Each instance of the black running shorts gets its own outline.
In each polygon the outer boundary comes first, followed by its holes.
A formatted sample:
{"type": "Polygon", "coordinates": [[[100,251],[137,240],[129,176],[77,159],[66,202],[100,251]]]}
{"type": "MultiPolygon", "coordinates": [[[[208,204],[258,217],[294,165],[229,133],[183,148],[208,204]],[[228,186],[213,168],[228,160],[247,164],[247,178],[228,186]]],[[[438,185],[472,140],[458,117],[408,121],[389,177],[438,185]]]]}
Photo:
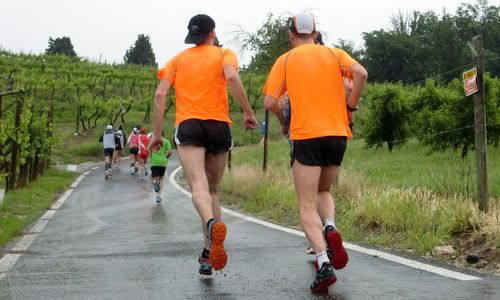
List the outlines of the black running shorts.
{"type": "Polygon", "coordinates": [[[137,147],[133,147],[129,149],[129,153],[133,155],[138,155],[139,151],[139,148],[137,147]]]}
{"type": "Polygon", "coordinates": [[[176,127],[174,140],[175,140],[176,145],[190,145],[202,147],[206,148],[206,154],[219,154],[227,152],[232,148],[232,138],[229,124],[223,121],[211,120],[188,119],[182,122],[176,127]]]}
{"type": "Polygon", "coordinates": [[[112,157],[114,152],[114,149],[112,148],[104,148],[103,153],[104,151],[104,156],[107,157],[107,156],[112,157]]]}
{"type": "Polygon", "coordinates": [[[156,166],[151,166],[151,176],[154,177],[163,177],[165,173],[166,169],[166,167],[156,166]]]}
{"type": "Polygon", "coordinates": [[[326,137],[322,137],[303,140],[293,140],[291,144],[291,154],[292,162],[296,160],[305,165],[316,166],[340,166],[343,160],[343,157],[346,150],[347,142],[347,137],[335,136],[328,136],[326,137]]]}

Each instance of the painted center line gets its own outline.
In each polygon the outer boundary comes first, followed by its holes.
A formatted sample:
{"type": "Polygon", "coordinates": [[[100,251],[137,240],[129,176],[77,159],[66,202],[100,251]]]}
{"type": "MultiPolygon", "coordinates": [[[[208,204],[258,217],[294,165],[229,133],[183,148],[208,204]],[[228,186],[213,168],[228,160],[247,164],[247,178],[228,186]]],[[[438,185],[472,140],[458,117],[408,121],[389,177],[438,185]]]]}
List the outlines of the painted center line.
{"type": "MultiPolygon", "coordinates": [[[[408,259],[395,255],[376,250],[366,248],[350,243],[344,242],[344,247],[352,251],[354,251],[369,255],[376,256],[380,258],[400,264],[446,277],[464,281],[477,280],[481,280],[481,278],[442,268],[408,259]]],[[[226,213],[238,218],[242,219],[271,228],[299,236],[305,237],[305,234],[301,231],[289,228],[253,217],[242,214],[227,208],[222,207],[221,210],[226,213]]],[[[190,192],[186,190],[175,181],[175,177],[182,168],[181,165],[171,173],[169,179],[170,183],[178,190],[186,196],[190,197],[192,196],[190,192]]]]}

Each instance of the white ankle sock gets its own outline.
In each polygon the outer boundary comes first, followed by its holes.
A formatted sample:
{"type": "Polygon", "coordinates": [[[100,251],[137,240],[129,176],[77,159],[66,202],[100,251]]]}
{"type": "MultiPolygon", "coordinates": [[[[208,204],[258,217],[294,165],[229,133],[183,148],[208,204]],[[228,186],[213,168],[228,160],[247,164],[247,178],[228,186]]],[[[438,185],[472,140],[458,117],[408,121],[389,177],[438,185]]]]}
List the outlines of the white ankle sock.
{"type": "Polygon", "coordinates": [[[326,251],[320,252],[322,253],[317,254],[316,258],[318,265],[319,268],[321,268],[321,267],[324,262],[328,262],[329,264],[330,260],[329,259],[326,251]]]}
{"type": "Polygon", "coordinates": [[[335,223],[334,219],[330,218],[328,218],[324,220],[323,223],[325,229],[328,226],[332,226],[336,229],[335,223]]]}

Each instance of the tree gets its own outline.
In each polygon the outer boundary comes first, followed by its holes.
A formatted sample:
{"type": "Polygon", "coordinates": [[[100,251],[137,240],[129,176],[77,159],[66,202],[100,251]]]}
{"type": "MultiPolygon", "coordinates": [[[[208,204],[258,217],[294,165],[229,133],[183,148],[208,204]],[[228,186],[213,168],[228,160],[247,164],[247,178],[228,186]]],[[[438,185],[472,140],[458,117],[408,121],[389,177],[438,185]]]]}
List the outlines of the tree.
{"type": "Polygon", "coordinates": [[[155,55],[152,48],[150,41],[150,37],[143,34],[138,34],[135,44],[128,49],[124,57],[124,62],[127,64],[132,64],[145,65],[156,66],[156,62],[155,55]]]}
{"type": "Polygon", "coordinates": [[[384,143],[387,143],[388,149],[391,153],[394,146],[403,145],[407,140],[410,135],[409,122],[410,114],[409,107],[406,100],[406,95],[402,85],[400,84],[373,84],[367,88],[364,98],[366,101],[361,115],[356,119],[361,129],[361,134],[365,140],[367,147],[382,147],[384,143]]]}
{"type": "Polygon", "coordinates": [[[478,0],[476,4],[462,4],[457,10],[455,15],[448,13],[445,9],[440,16],[433,11],[405,13],[400,11],[391,18],[391,28],[364,33],[365,49],[361,62],[370,72],[370,80],[378,82],[388,81],[393,82],[401,81],[405,83],[420,83],[430,76],[439,75],[439,79],[446,83],[460,76],[461,67],[470,63],[470,56],[468,52],[467,43],[475,34],[482,34],[484,39],[484,58],[487,63],[486,70],[494,76],[500,75],[500,60],[497,53],[500,46],[500,6],[489,6],[487,0],[478,0]]]}
{"type": "Polygon", "coordinates": [[[49,39],[48,43],[49,45],[45,52],[48,54],[62,54],[70,56],[76,57],[77,55],[74,50],[71,40],[69,37],[65,37],[53,39],[50,36],[49,39]]]}
{"type": "Polygon", "coordinates": [[[347,52],[352,57],[357,61],[361,61],[363,56],[363,50],[361,49],[356,49],[355,46],[354,42],[350,40],[339,38],[336,43],[333,44],[334,47],[341,49],[347,52]]]}
{"type": "Polygon", "coordinates": [[[281,55],[291,49],[291,45],[289,41],[285,18],[275,18],[272,13],[269,13],[267,19],[263,25],[258,29],[256,33],[249,33],[241,31],[236,33],[236,38],[243,42],[242,50],[249,50],[257,52],[252,57],[247,69],[261,74],[266,73],[270,70],[276,59],[281,55]]]}
{"type": "MultiPolygon", "coordinates": [[[[413,119],[413,128],[418,131],[420,138],[426,145],[430,146],[432,151],[442,151],[448,149],[460,149],[462,158],[466,157],[470,149],[474,149],[475,142],[474,127],[474,108],[472,96],[465,96],[462,81],[455,79],[446,86],[437,86],[435,82],[431,80],[427,81],[424,87],[418,89],[412,103],[412,110],[418,112],[413,119]]],[[[493,80],[487,75],[485,76],[486,112],[486,120],[488,125],[488,144],[497,146],[500,141],[500,128],[498,125],[500,121],[500,115],[499,80],[493,80]]]]}
{"type": "Polygon", "coordinates": [[[474,35],[481,34],[483,37],[483,54],[485,62],[485,71],[489,72],[494,76],[500,76],[500,62],[498,53],[498,49],[500,49],[500,39],[498,38],[500,35],[500,6],[490,6],[486,0],[478,0],[476,4],[469,4],[463,3],[457,10],[457,12],[453,19],[459,32],[459,39],[462,45],[466,44],[474,35]]]}

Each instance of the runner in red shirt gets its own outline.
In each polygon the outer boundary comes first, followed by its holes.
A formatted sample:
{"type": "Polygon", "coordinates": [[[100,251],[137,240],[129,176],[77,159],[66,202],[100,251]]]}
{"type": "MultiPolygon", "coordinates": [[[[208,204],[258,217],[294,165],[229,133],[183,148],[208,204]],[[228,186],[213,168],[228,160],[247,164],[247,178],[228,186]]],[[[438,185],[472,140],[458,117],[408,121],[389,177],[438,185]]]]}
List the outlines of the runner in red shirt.
{"type": "Polygon", "coordinates": [[[139,141],[138,140],[139,147],[138,160],[139,164],[139,168],[140,180],[145,180],[145,176],[148,176],[147,165],[149,154],[148,148],[150,141],[145,128],[141,128],[140,130],[139,141]]]}

